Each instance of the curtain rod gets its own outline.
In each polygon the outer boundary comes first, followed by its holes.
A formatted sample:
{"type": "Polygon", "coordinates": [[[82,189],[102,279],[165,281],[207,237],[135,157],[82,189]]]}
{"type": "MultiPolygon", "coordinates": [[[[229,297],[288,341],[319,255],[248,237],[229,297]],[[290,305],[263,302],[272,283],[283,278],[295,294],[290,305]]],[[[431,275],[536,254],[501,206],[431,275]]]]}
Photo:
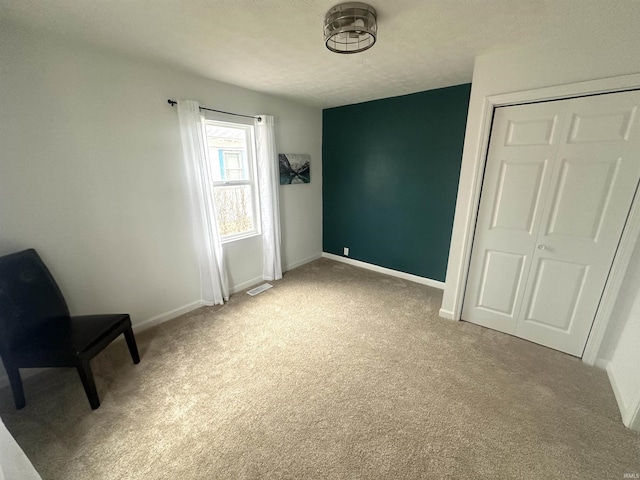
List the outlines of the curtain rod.
{"type": "MultiPolygon", "coordinates": [[[[248,118],[252,118],[256,119],[259,121],[263,120],[258,116],[244,115],[220,110],[203,107],[198,107],[201,109],[199,110],[204,110],[216,112],[230,115],[248,118]]],[[[177,104],[177,101],[175,101],[170,99],[166,101],[169,104],[173,107],[177,104]]]]}

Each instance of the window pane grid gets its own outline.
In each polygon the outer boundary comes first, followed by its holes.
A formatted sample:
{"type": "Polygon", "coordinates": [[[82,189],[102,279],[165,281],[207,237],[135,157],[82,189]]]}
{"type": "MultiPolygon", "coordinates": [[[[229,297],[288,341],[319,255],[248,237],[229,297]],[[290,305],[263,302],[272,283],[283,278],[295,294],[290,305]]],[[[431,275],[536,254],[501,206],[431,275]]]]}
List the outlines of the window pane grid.
{"type": "Polygon", "coordinates": [[[253,173],[254,168],[253,145],[249,141],[253,141],[252,127],[243,125],[229,124],[220,122],[206,121],[206,129],[210,160],[212,164],[213,179],[212,186],[220,235],[222,239],[226,237],[229,241],[249,235],[259,233],[259,223],[255,179],[253,173]]]}
{"type": "Polygon", "coordinates": [[[251,189],[251,185],[240,185],[238,186],[224,186],[214,187],[214,199],[216,206],[216,214],[221,236],[250,232],[254,229],[253,214],[253,202],[251,189]]]}

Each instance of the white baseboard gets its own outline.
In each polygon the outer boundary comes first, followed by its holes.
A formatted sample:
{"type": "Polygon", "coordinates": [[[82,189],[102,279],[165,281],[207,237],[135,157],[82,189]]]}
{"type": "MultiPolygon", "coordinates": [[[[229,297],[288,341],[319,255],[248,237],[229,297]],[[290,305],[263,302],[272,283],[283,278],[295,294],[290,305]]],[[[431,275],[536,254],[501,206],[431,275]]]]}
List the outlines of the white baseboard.
{"type": "Polygon", "coordinates": [[[254,278],[230,287],[230,294],[234,294],[247,288],[263,281],[263,276],[259,276],[254,278]]]}
{"type": "Polygon", "coordinates": [[[312,256],[285,266],[285,271],[288,271],[303,265],[309,263],[322,257],[322,253],[319,253],[312,256]]]}
{"type": "MultiPolygon", "coordinates": [[[[140,322],[133,325],[134,332],[142,331],[187,313],[200,307],[206,305],[201,301],[196,301],[191,303],[140,322]]],[[[233,294],[264,281],[262,275],[232,286],[231,285],[229,294],[233,294]]],[[[297,262],[286,267],[287,271],[310,262],[321,257],[322,255],[318,254],[297,262]]]]}
{"type": "MultiPolygon", "coordinates": [[[[246,289],[259,283],[265,281],[271,281],[269,280],[265,280],[262,276],[258,276],[254,278],[240,283],[236,285],[230,286],[230,294],[234,294],[246,289]]],[[[284,267],[283,271],[288,271],[320,258],[321,254],[317,254],[299,261],[295,262],[284,267]]]]}
{"type": "Polygon", "coordinates": [[[604,359],[599,358],[594,362],[593,366],[595,366],[595,367],[603,370],[607,370],[607,368],[610,362],[609,361],[604,359]]]}
{"type": "Polygon", "coordinates": [[[632,398],[626,398],[617,378],[613,362],[601,360],[597,360],[600,365],[606,362],[606,369],[611,385],[613,391],[621,413],[622,420],[625,426],[633,430],[640,432],[640,392],[636,391],[632,396],[632,398]]]}
{"type": "Polygon", "coordinates": [[[199,300],[156,316],[138,323],[133,324],[133,328],[134,332],[139,332],[160,324],[177,317],[183,315],[204,305],[202,301],[199,300]]]}
{"type": "Polygon", "coordinates": [[[640,402],[639,400],[635,409],[631,414],[628,427],[632,430],[639,432],[640,432],[640,402]]]}
{"type": "Polygon", "coordinates": [[[613,362],[606,362],[606,369],[613,392],[619,407],[624,425],[628,428],[634,419],[634,411],[630,408],[618,381],[613,362]]]}
{"type": "Polygon", "coordinates": [[[349,258],[325,252],[323,252],[322,257],[341,262],[354,266],[374,271],[399,278],[417,283],[439,289],[444,290],[445,283],[435,280],[383,267],[349,258]]]}
{"type": "Polygon", "coordinates": [[[449,311],[441,308],[439,311],[439,315],[442,319],[443,318],[450,320],[453,320],[454,316],[452,311],[449,311]]]}

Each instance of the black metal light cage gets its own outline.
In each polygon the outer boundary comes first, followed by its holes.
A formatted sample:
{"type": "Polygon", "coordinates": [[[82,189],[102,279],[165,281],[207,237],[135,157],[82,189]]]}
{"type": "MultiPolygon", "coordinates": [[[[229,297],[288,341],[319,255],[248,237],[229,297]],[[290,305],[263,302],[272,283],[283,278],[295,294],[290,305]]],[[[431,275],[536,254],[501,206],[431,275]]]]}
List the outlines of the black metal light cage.
{"type": "Polygon", "coordinates": [[[375,9],[367,4],[358,2],[350,2],[334,6],[326,13],[324,24],[324,35],[326,47],[331,51],[338,53],[356,53],[364,51],[370,48],[375,44],[377,35],[377,15],[375,9]]]}

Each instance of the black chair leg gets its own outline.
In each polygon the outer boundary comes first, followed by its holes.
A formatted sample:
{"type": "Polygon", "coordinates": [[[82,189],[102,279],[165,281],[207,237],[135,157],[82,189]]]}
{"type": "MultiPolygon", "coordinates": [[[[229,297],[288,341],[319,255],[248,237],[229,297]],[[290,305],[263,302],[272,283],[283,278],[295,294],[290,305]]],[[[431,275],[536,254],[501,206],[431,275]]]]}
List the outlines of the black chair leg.
{"type": "Polygon", "coordinates": [[[140,361],[139,353],[137,347],[137,346],[131,325],[127,330],[124,331],[125,338],[134,364],[138,364],[140,361]]]}
{"type": "Polygon", "coordinates": [[[5,366],[7,374],[12,390],[16,409],[21,409],[25,407],[26,403],[21,376],[18,368],[9,368],[5,366]]]}
{"type": "Polygon", "coordinates": [[[87,396],[92,409],[95,410],[100,406],[100,402],[95,384],[93,375],[89,361],[82,361],[80,365],[76,367],[82,382],[87,396]]]}

